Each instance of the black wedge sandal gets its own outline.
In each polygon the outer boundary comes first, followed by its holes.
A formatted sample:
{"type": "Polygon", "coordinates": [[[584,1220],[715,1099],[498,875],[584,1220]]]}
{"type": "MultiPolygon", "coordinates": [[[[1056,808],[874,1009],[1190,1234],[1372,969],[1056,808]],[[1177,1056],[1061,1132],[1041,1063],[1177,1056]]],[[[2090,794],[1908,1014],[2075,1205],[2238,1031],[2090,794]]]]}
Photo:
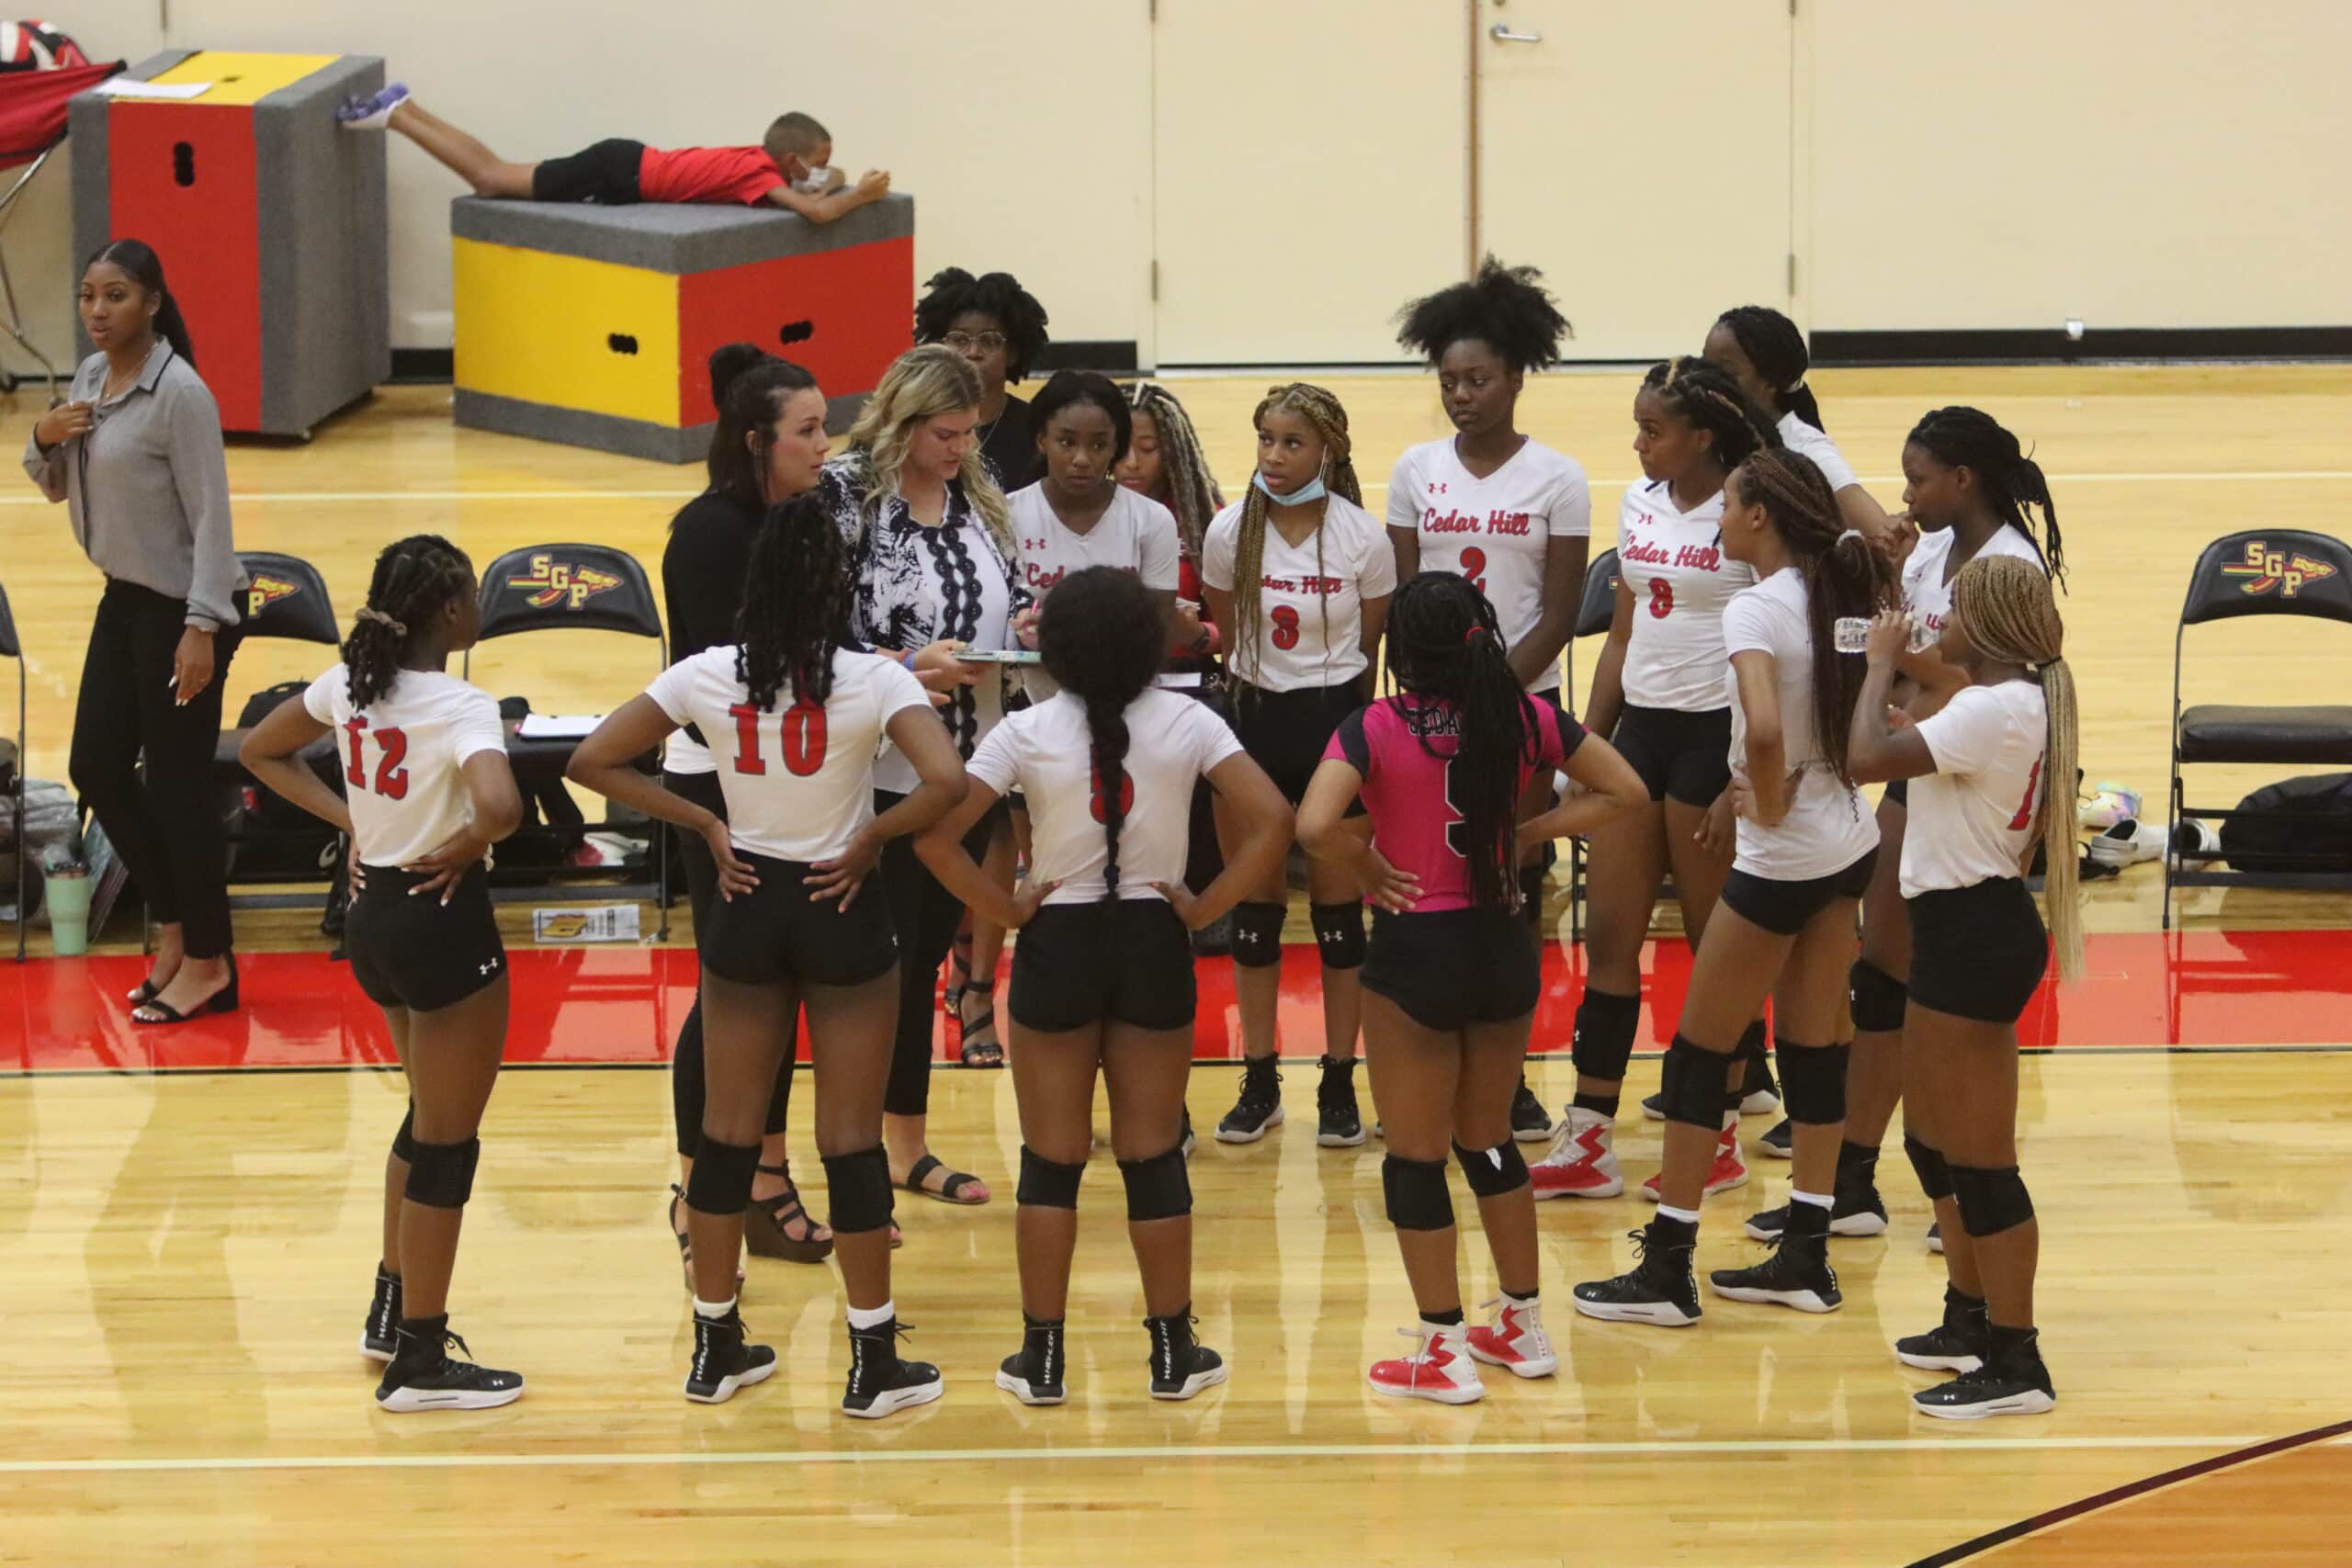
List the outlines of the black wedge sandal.
{"type": "Polygon", "coordinates": [[[835,1244],[830,1235],[820,1238],[813,1235],[818,1224],[804,1207],[789,1172],[788,1160],[780,1166],[755,1166],[757,1172],[781,1177],[786,1184],[785,1191],[770,1199],[754,1199],[745,1210],[745,1244],[752,1256],[810,1264],[820,1263],[831,1254],[835,1244]],[[797,1219],[813,1234],[795,1238],[787,1229],[797,1219]]]}
{"type": "MultiPolygon", "coordinates": [[[[672,1234],[679,1251],[684,1288],[690,1298],[697,1294],[694,1275],[691,1235],[678,1225],[678,1210],[685,1202],[685,1192],[680,1185],[673,1183],[669,1186],[673,1195],[666,1211],[665,1224],[672,1234]]],[[[745,1280],[745,1271],[739,1263],[735,1280],[739,1292],[745,1280]]]]}

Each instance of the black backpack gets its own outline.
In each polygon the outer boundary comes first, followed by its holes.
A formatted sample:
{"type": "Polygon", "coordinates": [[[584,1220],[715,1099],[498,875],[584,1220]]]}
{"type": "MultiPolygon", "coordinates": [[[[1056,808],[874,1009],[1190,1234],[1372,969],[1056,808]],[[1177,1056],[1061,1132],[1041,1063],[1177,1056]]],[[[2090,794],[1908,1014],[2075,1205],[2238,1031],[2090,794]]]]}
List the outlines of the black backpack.
{"type": "Polygon", "coordinates": [[[2299,776],[2263,787],[2245,796],[2219,829],[2222,852],[2231,866],[2241,872],[2265,871],[2332,873],[2352,871],[2352,773],[2299,776]]]}
{"type": "MultiPolygon", "coordinates": [[[[340,880],[341,837],[331,826],[257,784],[243,778],[222,785],[221,816],[231,838],[229,873],[233,880],[297,880],[314,875],[340,880]]],[[[238,728],[250,730],[289,697],[300,697],[310,682],[296,680],[269,687],[251,694],[238,716],[238,728]]],[[[331,738],[301,754],[315,774],[338,795],[345,792],[331,738]]]]}

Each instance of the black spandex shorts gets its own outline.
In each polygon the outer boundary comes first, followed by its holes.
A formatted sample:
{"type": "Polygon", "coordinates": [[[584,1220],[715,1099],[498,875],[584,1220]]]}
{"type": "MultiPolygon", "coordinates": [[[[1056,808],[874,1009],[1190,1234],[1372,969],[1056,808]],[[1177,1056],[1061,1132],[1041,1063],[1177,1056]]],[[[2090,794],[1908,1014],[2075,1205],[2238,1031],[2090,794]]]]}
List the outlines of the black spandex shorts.
{"type": "Polygon", "coordinates": [[[1928,891],[1905,899],[1912,925],[1913,957],[1909,983],[1910,1000],[1935,1010],[1982,1021],[2014,1024],[2039,987],[2049,963],[2049,943],[2043,922],[2030,893],[2019,878],[1995,878],[1958,889],[1928,891]]]}
{"type": "Polygon", "coordinates": [[[760,883],[752,892],[715,898],[706,931],[696,932],[701,965],[722,978],[742,984],[772,984],[787,979],[836,987],[861,985],[881,976],[898,961],[898,944],[879,873],[870,875],[845,913],[836,901],[812,902],[805,881],[810,867],[737,850],[737,858],[752,867],[760,883]]]}
{"type": "Polygon", "coordinates": [[[1735,868],[1726,880],[1721,897],[1722,902],[1756,925],[1779,936],[1794,936],[1822,909],[1839,898],[1860,898],[1870,884],[1879,851],[1874,847],[1844,869],[1824,876],[1792,881],[1766,878],[1735,868]]]}
{"type": "Polygon", "coordinates": [[[1369,942],[1360,980],[1363,987],[1395,1003],[1423,1028],[1453,1032],[1470,1025],[1506,1022],[1533,1012],[1541,991],[1540,964],[1521,916],[1489,908],[1398,913],[1375,908],[1372,911],[1369,942]]]}
{"type": "Polygon", "coordinates": [[[489,896],[486,869],[478,864],[467,871],[447,906],[436,893],[412,897],[408,891],[426,878],[396,867],[371,865],[364,867],[365,886],[354,900],[346,917],[345,945],[354,976],[368,998],[380,1007],[433,1012],[466,999],[507,973],[503,950],[489,896]]]}
{"type": "Polygon", "coordinates": [[[1627,705],[1623,708],[1611,742],[1642,778],[1653,801],[1673,800],[1702,808],[1712,807],[1729,783],[1730,708],[1692,712],[1651,708],[1627,705]]]}
{"type": "Polygon", "coordinates": [[[1150,1032],[1190,1028],[1196,1010],[1196,985],[1189,933],[1170,904],[1157,897],[1046,906],[1018,932],[1008,998],[1011,1018],[1027,1030],[1058,1033],[1109,1020],[1150,1032]]]}
{"type": "Polygon", "coordinates": [[[1294,807],[1301,800],[1334,732],[1347,716],[1364,705],[1360,687],[1353,681],[1344,685],[1275,692],[1242,685],[1235,686],[1230,709],[1233,730],[1247,754],[1263,769],[1294,807]]]}
{"type": "Polygon", "coordinates": [[[626,139],[606,139],[568,157],[542,161],[535,166],[532,183],[532,199],[544,202],[587,203],[614,206],[639,203],[639,173],[647,144],[626,139]]]}

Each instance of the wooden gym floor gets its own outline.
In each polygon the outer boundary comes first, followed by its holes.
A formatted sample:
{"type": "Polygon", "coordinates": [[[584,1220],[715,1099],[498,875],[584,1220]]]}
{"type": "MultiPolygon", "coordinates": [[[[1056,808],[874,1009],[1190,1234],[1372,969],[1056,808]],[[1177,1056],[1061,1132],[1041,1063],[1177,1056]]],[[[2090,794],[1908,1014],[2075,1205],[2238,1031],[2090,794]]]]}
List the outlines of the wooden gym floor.
{"type": "MultiPolygon", "coordinates": [[[[1073,1295],[1071,1405],[1024,1411],[988,1386],[1017,1333],[1009,1201],[1018,1129],[1005,1077],[944,1071],[934,1082],[934,1144],[1003,1194],[973,1211],[907,1201],[898,1298],[951,1383],[944,1402],[874,1431],[839,1418],[840,1306],[831,1270],[755,1261],[745,1312],[786,1358],[779,1378],[716,1411],[677,1398],[689,1330],[657,1201],[669,1176],[667,1084],[656,1063],[691,972],[684,953],[516,953],[532,1038],[494,1102],[458,1284],[459,1321],[483,1356],[532,1380],[517,1406],[435,1421],[380,1416],[352,1345],[374,1251],[380,1152],[401,1100],[368,1010],[293,917],[245,922],[256,973],[243,1014],[132,1041],[108,1002],[138,972],[119,926],[107,957],[36,963],[0,984],[0,1562],[1425,1562],[1459,1557],[1529,1563],[2337,1562],[2346,1530],[2342,1233],[2352,1141],[2340,897],[2192,893],[2185,939],[2157,938],[2154,865],[2093,886],[2094,975],[2036,1015],[2020,1116],[2045,1237],[2041,1314],[2063,1402],[2051,1417],[1955,1429],[1910,1416],[1886,1340],[1933,1319],[1942,1278],[1899,1153],[1882,1167],[1894,1223],[1886,1237],[1838,1244],[1847,1309],[1822,1320],[1720,1303],[1681,1335],[1575,1319],[1566,1285],[1625,1266],[1638,1201],[1544,1207],[1545,1276],[1564,1371],[1460,1411],[1375,1401],[1361,1374],[1412,1312],[1379,1201],[1378,1148],[1318,1152],[1300,1124],[1244,1150],[1204,1143],[1194,1163],[1202,1332],[1234,1361],[1232,1384],[1183,1406],[1143,1397],[1140,1312],[1108,1162],[1091,1174],[1073,1295]]],[[[2352,371],[2335,367],[1829,372],[1816,379],[1835,434],[1887,504],[1902,432],[1933,403],[1978,401],[2036,444],[2060,499],[2088,773],[2162,797],[2172,631],[2189,563],[2211,536],[2256,524],[2337,531],[2352,491],[2352,371]]],[[[658,560],[666,522],[697,473],[450,429],[443,389],[401,389],[331,423],[311,446],[234,448],[238,542],[314,559],[347,618],[379,546],[402,532],[446,531],[480,558],[526,543],[593,537],[658,560]]],[[[30,656],[31,773],[60,778],[96,578],[30,487],[0,499],[0,568],[30,656]]],[[[2324,624],[2208,627],[2191,637],[2191,697],[2325,701],[2344,663],[2324,624]]],[[[561,634],[485,648],[478,678],[553,712],[595,712],[639,687],[653,653],[613,637],[561,634]]],[[[1525,423],[1594,476],[1597,552],[1631,476],[1628,374],[1555,375],[1530,389],[1525,423]]],[[[1398,448],[1442,429],[1427,378],[1346,377],[1364,479],[1378,485],[1398,448]]],[[[1246,477],[1256,377],[1181,383],[1229,488],[1246,477]]],[[[1781,1198],[1782,1168],[1760,1160],[1750,1187],[1711,1202],[1702,1267],[1751,1257],[1737,1220],[1781,1198]]],[[[323,650],[255,644],[239,655],[231,693],[314,672],[323,650]]],[[[1629,1114],[1622,1145],[1631,1178],[1655,1168],[1655,1128],[1629,1114]]],[[[1233,1078],[1204,1068],[1191,1094],[1204,1128],[1228,1103],[1233,1078]]],[[[1575,989],[1567,955],[1537,1041],[1555,1047],[1575,989]]],[[[1492,1277],[1475,1235],[1464,1237],[1465,1290],[1481,1300],[1492,1277]]],[[[2232,802],[2256,780],[2218,769],[2199,797],[2232,802]]],[[[1532,1074],[1555,1104],[1570,1080],[1556,1056],[1532,1074]]],[[[1228,1051],[1215,1006],[1204,1010],[1204,1057],[1228,1051]]],[[[1670,1014],[1680,956],[1667,944],[1658,1002],[1670,1014]]],[[[1311,990],[1288,1015],[1293,1040],[1311,1032],[1311,990]]],[[[22,399],[0,432],[20,440],[35,409],[22,399]]],[[[1300,1062],[1287,1088],[1303,1108],[1314,1073],[1300,1062]]]]}

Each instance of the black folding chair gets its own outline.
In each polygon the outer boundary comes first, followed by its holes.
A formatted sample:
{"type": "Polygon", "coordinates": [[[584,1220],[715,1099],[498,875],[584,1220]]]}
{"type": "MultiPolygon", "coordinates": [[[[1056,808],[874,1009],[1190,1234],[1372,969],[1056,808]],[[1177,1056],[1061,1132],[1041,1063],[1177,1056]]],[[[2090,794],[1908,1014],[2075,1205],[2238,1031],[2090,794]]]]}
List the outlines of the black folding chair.
{"type": "MultiPolygon", "coordinates": [[[[239,551],[250,585],[238,594],[240,644],[257,638],[274,638],[338,647],[342,634],[322,574],[302,558],[277,552],[239,551]]],[[[299,830],[264,829],[240,825],[223,829],[232,856],[230,880],[237,884],[310,883],[333,878],[332,862],[257,872],[250,863],[237,865],[237,847],[315,841],[315,830],[307,826],[299,830]]],[[[231,788],[258,788],[237,755],[247,730],[224,728],[217,741],[212,773],[216,784],[231,788]]],[[[231,903],[235,908],[305,908],[322,902],[318,895],[306,893],[232,894],[231,903]]],[[[333,786],[337,776],[335,741],[331,735],[304,749],[298,759],[333,786]]]]}
{"type": "MultiPolygon", "coordinates": [[[[563,542],[528,547],[502,555],[481,574],[481,626],[478,641],[548,630],[605,630],[650,638],[657,644],[656,673],[667,667],[666,640],[657,599],[643,566],[628,552],[607,546],[563,542]]],[[[646,823],[653,881],[614,884],[612,866],[547,865],[492,872],[493,894],[502,901],[616,897],[650,899],[657,909],[659,939],[669,933],[670,874],[667,824],[646,823]]],[[[577,741],[568,739],[526,739],[510,732],[508,755],[525,792],[564,789],[563,776],[577,741]]],[[[555,842],[566,835],[563,828],[543,825],[519,829],[516,839],[555,842]]],[[[608,820],[587,827],[636,830],[638,824],[608,820]]],[[[658,755],[650,753],[638,763],[648,773],[658,773],[658,755]]],[[[465,667],[470,679],[470,652],[465,667]]]]}
{"type": "Polygon", "coordinates": [[[16,848],[17,962],[26,960],[31,895],[28,878],[28,852],[26,835],[27,818],[27,728],[28,687],[26,661],[5,589],[0,589],[0,655],[17,662],[19,716],[16,738],[17,751],[12,771],[12,818],[16,848]]]}
{"type": "MultiPolygon", "coordinates": [[[[1618,551],[1611,547],[1588,565],[1584,579],[1582,600],[1569,642],[1569,670],[1573,671],[1573,647],[1577,639],[1606,634],[1612,624],[1621,575],[1618,551]]],[[[1586,843],[1582,838],[1570,839],[1568,895],[1571,946],[1581,941],[1581,918],[1586,892],[1586,843]]]]}
{"type": "MultiPolygon", "coordinates": [[[[2250,530],[2223,536],[2206,547],[2192,571],[2176,636],[2169,799],[2173,822],[2229,819],[2240,814],[2233,808],[2190,807],[2185,800],[2183,766],[2204,763],[2352,765],[2352,706],[2305,705],[2200,705],[2183,709],[2180,695],[2184,638],[2188,626],[2250,616],[2304,616],[2352,623],[2352,548],[2334,536],[2297,530],[2250,530]]],[[[2223,868],[2221,852],[2166,848],[2162,924],[2169,931],[2175,887],[2232,886],[2290,889],[2352,889],[2352,873],[2223,868]]],[[[2301,671],[2280,671],[2279,689],[2299,689],[2301,671]]],[[[2323,820],[2314,813],[2278,813],[2279,819],[2323,820]]],[[[2301,668],[2313,671],[2324,667],[2312,659],[2301,668]]]]}

